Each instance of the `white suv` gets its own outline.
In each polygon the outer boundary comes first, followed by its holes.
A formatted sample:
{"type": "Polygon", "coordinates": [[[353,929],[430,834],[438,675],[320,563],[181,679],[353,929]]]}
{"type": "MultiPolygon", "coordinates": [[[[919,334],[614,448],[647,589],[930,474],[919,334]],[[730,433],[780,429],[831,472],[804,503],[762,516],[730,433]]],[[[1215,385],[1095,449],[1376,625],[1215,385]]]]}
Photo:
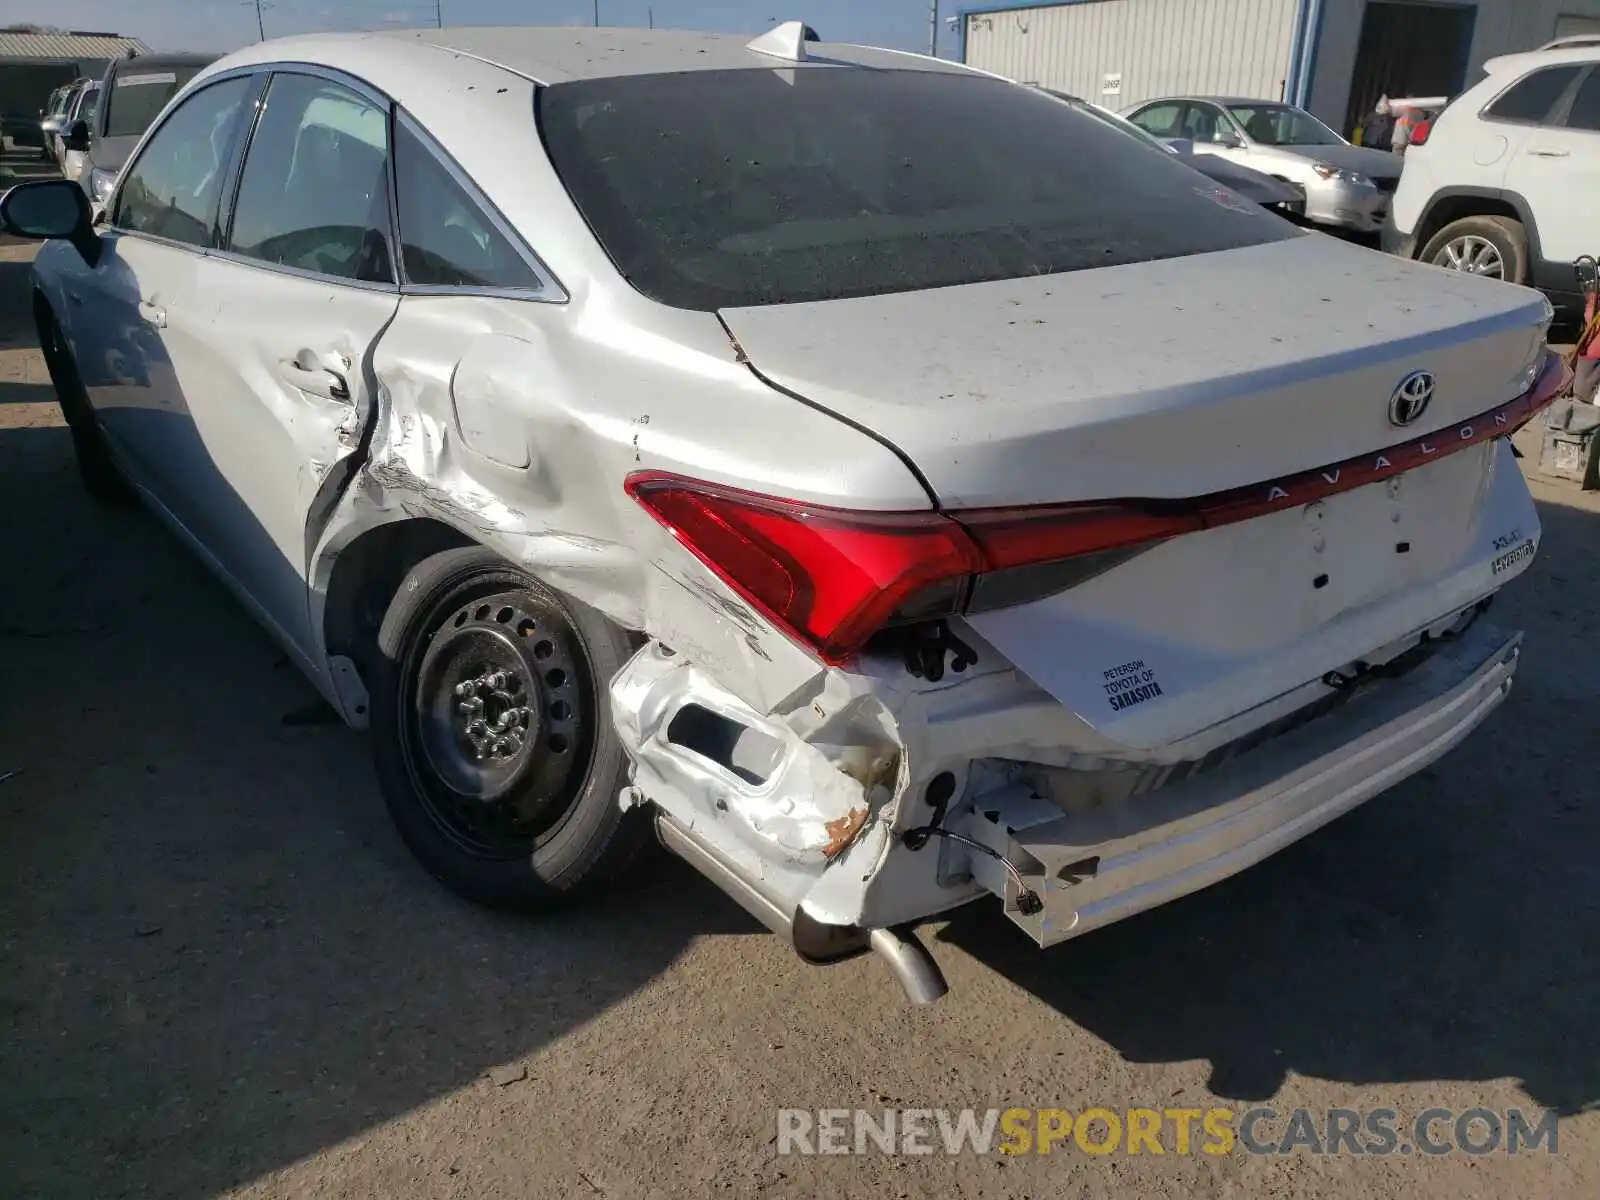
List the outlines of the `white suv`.
{"type": "Polygon", "coordinates": [[[1568,45],[1493,59],[1484,65],[1488,76],[1445,108],[1422,143],[1410,146],[1384,238],[1386,250],[1446,267],[1540,287],[1560,309],[1574,309],[1581,303],[1573,263],[1582,256],[1600,254],[1600,221],[1596,217],[1596,196],[1600,194],[1600,45],[1568,45]]]}

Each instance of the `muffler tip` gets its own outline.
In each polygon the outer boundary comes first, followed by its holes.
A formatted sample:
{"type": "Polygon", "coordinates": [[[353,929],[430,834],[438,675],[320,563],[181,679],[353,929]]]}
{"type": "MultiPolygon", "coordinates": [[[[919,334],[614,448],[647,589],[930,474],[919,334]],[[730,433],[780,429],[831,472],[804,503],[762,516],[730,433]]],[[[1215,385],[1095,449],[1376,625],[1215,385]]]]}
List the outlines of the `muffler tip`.
{"type": "Polygon", "coordinates": [[[902,932],[885,928],[871,930],[870,946],[888,965],[911,1003],[921,1005],[934,1003],[948,992],[949,987],[935,959],[910,930],[902,932]]]}

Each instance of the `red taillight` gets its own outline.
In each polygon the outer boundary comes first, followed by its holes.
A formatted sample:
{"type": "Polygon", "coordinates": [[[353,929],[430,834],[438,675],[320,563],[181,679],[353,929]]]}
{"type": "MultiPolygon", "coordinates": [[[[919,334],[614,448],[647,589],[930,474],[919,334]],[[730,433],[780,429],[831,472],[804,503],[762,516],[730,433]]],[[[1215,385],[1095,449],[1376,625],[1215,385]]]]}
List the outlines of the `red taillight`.
{"type": "Polygon", "coordinates": [[[1163,512],[1157,503],[1145,508],[1122,505],[1077,505],[971,510],[955,515],[981,548],[988,570],[1004,570],[1142,545],[1204,528],[1201,516],[1192,511],[1163,512]]]}
{"type": "Polygon", "coordinates": [[[664,474],[641,472],[627,478],[627,492],[710,568],[773,621],[832,664],[852,658],[868,637],[896,619],[913,619],[956,611],[961,582],[982,568],[977,550],[957,523],[934,512],[877,513],[840,510],[769,497],[664,474]]]}
{"type": "Polygon", "coordinates": [[[1353,459],[1242,488],[1179,501],[1133,501],[936,512],[865,512],[810,505],[658,472],[636,472],[625,481],[628,493],[723,580],[781,628],[833,665],[850,660],[873,634],[890,625],[1020,603],[1079,583],[1166,538],[1242,522],[1385,480],[1478,444],[1509,436],[1560,393],[1569,375],[1563,361],[1551,352],[1530,390],[1498,408],[1422,437],[1353,459]]]}
{"type": "MultiPolygon", "coordinates": [[[[835,509],[765,496],[662,473],[640,472],[629,477],[625,489],[684,545],[758,609],[825,660],[837,664],[852,658],[871,635],[889,626],[963,611],[977,578],[1143,544],[1201,527],[1190,515],[1161,516],[1115,506],[1063,506],[968,511],[953,517],[934,512],[867,512],[835,509]]],[[[990,589],[981,607],[1018,601],[1014,585],[990,589]]]]}
{"type": "Polygon", "coordinates": [[[1431,133],[1432,121],[1422,120],[1417,122],[1412,131],[1409,142],[1410,146],[1421,146],[1426,144],[1431,133]]]}

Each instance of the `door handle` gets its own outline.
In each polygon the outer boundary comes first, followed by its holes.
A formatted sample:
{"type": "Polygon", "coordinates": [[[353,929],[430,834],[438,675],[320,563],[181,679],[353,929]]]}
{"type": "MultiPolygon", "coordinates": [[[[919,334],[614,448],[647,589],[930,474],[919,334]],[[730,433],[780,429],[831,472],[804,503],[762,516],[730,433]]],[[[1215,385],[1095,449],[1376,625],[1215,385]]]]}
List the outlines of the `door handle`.
{"type": "Polygon", "coordinates": [[[286,381],[299,390],[335,401],[350,401],[350,392],[346,378],[339,372],[316,362],[316,355],[303,351],[296,358],[285,360],[281,365],[281,374],[286,381]]]}
{"type": "Polygon", "coordinates": [[[1529,156],[1545,158],[1565,158],[1570,157],[1570,152],[1565,150],[1549,149],[1532,149],[1528,151],[1529,156]]]}
{"type": "Polygon", "coordinates": [[[157,303],[141,299],[138,306],[140,317],[147,322],[157,328],[165,328],[167,324],[167,311],[157,303]]]}

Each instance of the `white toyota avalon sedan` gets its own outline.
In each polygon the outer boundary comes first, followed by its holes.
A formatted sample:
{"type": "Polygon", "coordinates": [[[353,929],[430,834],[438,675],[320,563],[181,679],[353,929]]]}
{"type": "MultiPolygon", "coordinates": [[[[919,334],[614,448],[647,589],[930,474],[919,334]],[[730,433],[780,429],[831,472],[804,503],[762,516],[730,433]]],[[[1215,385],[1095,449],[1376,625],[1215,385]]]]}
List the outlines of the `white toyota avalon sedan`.
{"type": "Polygon", "coordinates": [[[1544,343],[1550,309],[1537,293],[1401,261],[1305,232],[1038,90],[916,55],[812,42],[793,24],[756,39],[624,30],[484,29],[303,37],[259,44],[215,63],[178,95],[135,150],[98,219],[73,183],[24,183],[0,200],[10,230],[43,239],[32,282],[41,340],[90,492],[145,502],[229,584],[351,725],[368,728],[384,796],[402,836],[429,871],[462,894],[493,906],[544,906],[618,883],[650,835],[693,863],[816,962],[875,948],[918,1001],[944,987],[912,924],[990,893],[1043,946],[1172,899],[1243,869],[1419,770],[1471,732],[1510,692],[1520,639],[1486,615],[1495,593],[1529,566],[1541,528],[1507,440],[1564,382],[1544,343]]]}

